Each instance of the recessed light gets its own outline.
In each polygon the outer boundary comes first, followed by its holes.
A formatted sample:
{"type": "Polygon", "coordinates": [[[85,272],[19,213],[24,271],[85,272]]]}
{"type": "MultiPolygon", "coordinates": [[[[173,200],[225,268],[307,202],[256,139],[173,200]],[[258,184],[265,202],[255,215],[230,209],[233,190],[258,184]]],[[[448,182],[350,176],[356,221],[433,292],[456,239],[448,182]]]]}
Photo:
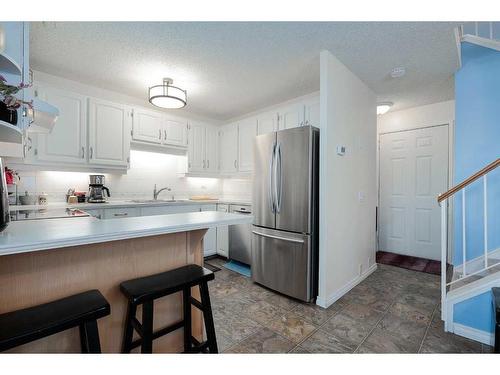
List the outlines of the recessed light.
{"type": "Polygon", "coordinates": [[[406,72],[406,68],[404,67],[396,67],[391,70],[390,75],[393,78],[399,78],[404,76],[406,72]]]}
{"type": "Polygon", "coordinates": [[[392,106],[394,104],[391,102],[383,102],[377,104],[377,115],[382,115],[388,112],[392,106]]]}

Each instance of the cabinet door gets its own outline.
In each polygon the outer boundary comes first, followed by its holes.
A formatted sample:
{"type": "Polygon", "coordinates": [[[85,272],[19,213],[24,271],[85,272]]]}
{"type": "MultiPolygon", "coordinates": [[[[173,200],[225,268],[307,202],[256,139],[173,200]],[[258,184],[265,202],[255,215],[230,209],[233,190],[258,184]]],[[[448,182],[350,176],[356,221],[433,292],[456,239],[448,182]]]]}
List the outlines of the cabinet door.
{"type": "MultiPolygon", "coordinates": [[[[228,256],[229,241],[228,240],[228,226],[218,226],[217,229],[217,254],[221,255],[227,258],[228,256]]],[[[216,209],[220,212],[228,212],[228,205],[224,204],[218,204],[216,209]]]]}
{"type": "Polygon", "coordinates": [[[257,124],[255,119],[248,119],[240,122],[238,126],[238,170],[241,172],[251,172],[253,169],[253,146],[257,132],[257,124]]]}
{"type": "Polygon", "coordinates": [[[259,115],[257,118],[257,134],[259,135],[276,131],[278,130],[278,124],[277,126],[278,117],[278,113],[276,112],[269,112],[259,115]]]}
{"type": "Polygon", "coordinates": [[[212,173],[218,172],[218,153],[219,155],[218,148],[219,144],[218,139],[218,128],[210,126],[206,128],[206,141],[205,145],[206,155],[206,171],[212,173]]]}
{"type": "Polygon", "coordinates": [[[156,144],[161,144],[163,136],[162,131],[163,119],[163,115],[157,112],[150,111],[138,108],[135,108],[133,114],[133,130],[132,139],[134,140],[156,144]]]}
{"type": "MultiPolygon", "coordinates": [[[[213,255],[217,253],[217,228],[209,228],[206,233],[204,237],[203,245],[204,249],[204,256],[213,255]]],[[[216,205],[202,205],[200,211],[217,211],[216,205]]]]}
{"type": "Polygon", "coordinates": [[[206,147],[205,126],[202,124],[193,122],[189,124],[188,129],[188,172],[204,172],[206,165],[205,159],[206,151],[206,147]]]}
{"type": "Polygon", "coordinates": [[[279,110],[279,130],[288,129],[298,127],[303,125],[304,121],[304,108],[303,104],[294,104],[284,107],[279,110]]]}
{"type": "Polygon", "coordinates": [[[164,124],[164,129],[163,144],[167,145],[183,147],[187,147],[187,121],[183,120],[171,118],[166,118],[164,124]]]}
{"type": "Polygon", "coordinates": [[[311,125],[316,127],[320,127],[320,101],[319,97],[316,97],[309,100],[305,103],[305,125],[311,125]]]}
{"type": "Polygon", "coordinates": [[[59,117],[51,133],[47,134],[39,134],[37,138],[37,147],[35,150],[35,155],[36,159],[41,161],[58,162],[77,164],[85,164],[87,159],[87,97],[63,90],[40,86],[35,90],[35,96],[50,103],[59,109],[59,117]]]}
{"type": "Polygon", "coordinates": [[[92,98],[89,101],[89,163],[94,164],[110,166],[127,166],[129,161],[130,147],[131,117],[131,110],[120,104],[110,102],[92,98]]]}
{"type": "Polygon", "coordinates": [[[123,208],[104,209],[104,219],[114,219],[119,218],[134,217],[138,216],[138,208],[134,207],[126,207],[124,208],[123,208]]]}
{"type": "Polygon", "coordinates": [[[219,158],[219,169],[221,173],[233,173],[237,172],[238,144],[238,128],[237,124],[231,124],[226,126],[219,132],[220,149],[224,151],[220,153],[219,158]]]}

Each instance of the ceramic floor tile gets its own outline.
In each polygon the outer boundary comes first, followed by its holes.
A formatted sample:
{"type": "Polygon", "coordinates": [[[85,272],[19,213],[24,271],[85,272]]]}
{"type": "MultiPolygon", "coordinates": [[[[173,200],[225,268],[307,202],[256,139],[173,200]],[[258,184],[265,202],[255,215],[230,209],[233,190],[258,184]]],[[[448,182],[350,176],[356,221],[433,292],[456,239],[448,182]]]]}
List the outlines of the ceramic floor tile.
{"type": "Polygon", "coordinates": [[[312,335],[300,344],[301,348],[306,350],[311,353],[351,353],[355,350],[356,346],[352,345],[348,346],[345,345],[346,343],[322,330],[318,330],[312,335]]]}
{"type": "Polygon", "coordinates": [[[292,311],[300,315],[309,322],[319,326],[326,322],[337,310],[333,308],[329,309],[325,309],[319,306],[312,304],[300,304],[292,311]]]}
{"type": "Polygon", "coordinates": [[[404,319],[396,315],[391,314],[387,314],[380,322],[378,325],[378,329],[384,331],[393,336],[409,341],[416,343],[418,345],[420,344],[424,336],[427,329],[427,325],[422,323],[411,320],[404,319]]]}
{"type": "Polygon", "coordinates": [[[395,337],[377,327],[360,346],[357,351],[359,353],[417,353],[419,348],[419,343],[412,342],[400,337],[395,337]]]}
{"type": "Polygon", "coordinates": [[[250,305],[243,313],[249,318],[253,320],[262,324],[265,324],[274,319],[275,320],[279,319],[281,315],[285,315],[287,311],[281,308],[271,304],[265,301],[259,301],[250,305]]]}
{"type": "Polygon", "coordinates": [[[297,342],[297,343],[301,341],[317,329],[316,326],[308,322],[301,316],[292,312],[287,312],[284,314],[282,314],[266,323],[267,327],[278,333],[292,341],[297,342]]]}
{"type": "Polygon", "coordinates": [[[348,316],[354,320],[360,322],[362,322],[368,325],[373,326],[378,322],[383,315],[383,313],[370,307],[360,304],[351,303],[342,310],[342,314],[348,316]]]}
{"type": "Polygon", "coordinates": [[[450,333],[445,332],[440,329],[437,329],[430,327],[422,344],[421,353],[482,353],[482,344],[450,333]]]}
{"type": "Polygon", "coordinates": [[[399,302],[397,302],[392,305],[388,311],[388,313],[395,315],[401,318],[419,323],[426,325],[430,323],[432,312],[410,305],[399,302]]]}
{"type": "Polygon", "coordinates": [[[266,298],[266,301],[274,305],[282,308],[286,310],[291,310],[295,308],[300,304],[296,301],[290,298],[277,294],[273,294],[266,298]]]}
{"type": "Polygon", "coordinates": [[[372,325],[355,320],[341,311],[326,322],[320,329],[325,332],[336,337],[340,342],[346,346],[358,346],[373,328],[372,325]]]}
{"type": "Polygon", "coordinates": [[[247,337],[257,332],[262,326],[256,322],[248,318],[235,315],[232,316],[223,318],[224,319],[218,319],[214,318],[215,327],[217,336],[219,333],[234,342],[238,342],[247,337]]]}
{"type": "Polygon", "coordinates": [[[266,328],[262,328],[254,334],[243,340],[237,344],[232,346],[226,353],[288,353],[296,344],[289,340],[266,328]]]}
{"type": "Polygon", "coordinates": [[[294,349],[289,352],[291,354],[311,354],[311,353],[299,345],[294,348],[294,349]]]}

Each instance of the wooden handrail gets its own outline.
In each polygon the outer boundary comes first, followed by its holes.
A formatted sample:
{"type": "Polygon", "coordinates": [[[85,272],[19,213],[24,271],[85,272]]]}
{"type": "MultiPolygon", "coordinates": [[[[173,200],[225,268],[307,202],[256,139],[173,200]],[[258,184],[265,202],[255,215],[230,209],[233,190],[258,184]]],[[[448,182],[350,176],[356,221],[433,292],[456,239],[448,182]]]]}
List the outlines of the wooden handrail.
{"type": "Polygon", "coordinates": [[[453,195],[481,177],[498,167],[500,164],[500,158],[499,158],[489,164],[482,169],[466,179],[457,185],[453,187],[444,193],[440,194],[437,199],[439,203],[453,195]]]}

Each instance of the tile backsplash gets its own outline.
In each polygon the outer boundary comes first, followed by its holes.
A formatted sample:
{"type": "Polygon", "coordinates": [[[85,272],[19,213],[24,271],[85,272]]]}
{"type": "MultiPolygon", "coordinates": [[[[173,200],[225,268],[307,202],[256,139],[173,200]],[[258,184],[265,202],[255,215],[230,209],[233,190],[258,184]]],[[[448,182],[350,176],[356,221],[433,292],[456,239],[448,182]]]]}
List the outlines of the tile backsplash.
{"type": "MultiPolygon", "coordinates": [[[[171,155],[132,150],[130,168],[126,174],[120,174],[104,173],[107,187],[111,190],[111,200],[144,199],[150,199],[153,195],[154,184],[156,183],[158,188],[170,187],[172,192],[163,191],[159,197],[169,199],[173,194],[176,199],[184,199],[194,195],[207,195],[232,199],[251,200],[251,179],[186,177],[178,173],[180,164],[185,163],[185,156],[171,155]]],[[[20,178],[18,185],[18,194],[22,195],[26,190],[31,194],[36,194],[46,193],[50,203],[64,202],[66,193],[69,188],[74,188],[78,191],[88,191],[89,174],[100,174],[98,172],[42,171],[33,166],[18,166],[11,166],[18,171],[20,178]]]]}
{"type": "MultiPolygon", "coordinates": [[[[111,190],[111,199],[119,200],[128,199],[145,199],[152,198],[155,183],[159,189],[165,187],[170,187],[172,192],[164,191],[159,197],[169,199],[173,194],[176,198],[187,198],[192,195],[209,195],[218,197],[222,195],[222,180],[217,178],[184,177],[178,173],[179,163],[183,163],[184,156],[161,154],[132,150],[131,154],[130,167],[126,174],[120,174],[104,173],[107,187],[111,190]]],[[[43,192],[47,194],[50,202],[64,202],[66,193],[69,188],[74,188],[78,191],[88,191],[89,175],[98,173],[55,171],[43,171],[26,168],[18,168],[20,178],[18,189],[19,195],[27,191],[31,194],[39,194],[43,192]]]]}

